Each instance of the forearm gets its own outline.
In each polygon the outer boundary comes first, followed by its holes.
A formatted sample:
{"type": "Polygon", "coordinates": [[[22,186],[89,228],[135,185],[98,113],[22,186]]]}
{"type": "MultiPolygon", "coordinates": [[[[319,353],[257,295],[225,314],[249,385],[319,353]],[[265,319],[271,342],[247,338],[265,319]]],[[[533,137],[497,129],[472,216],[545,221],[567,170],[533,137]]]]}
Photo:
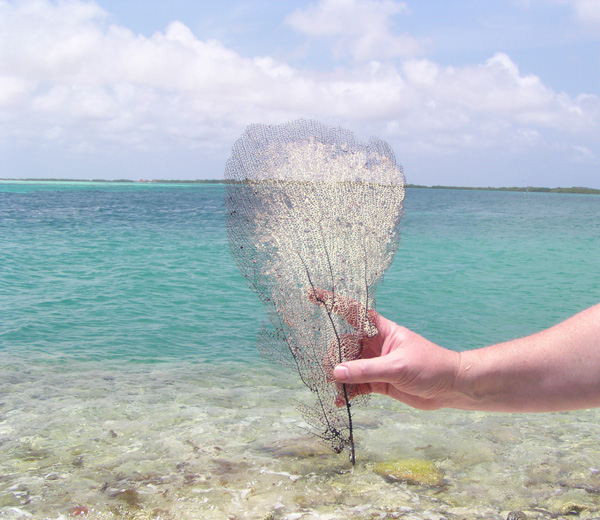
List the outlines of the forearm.
{"type": "Polygon", "coordinates": [[[558,411],[600,406],[600,304],[586,310],[551,328],[528,337],[484,348],[461,353],[461,359],[454,386],[456,401],[453,406],[457,408],[491,411],[524,412],[558,411]]]}

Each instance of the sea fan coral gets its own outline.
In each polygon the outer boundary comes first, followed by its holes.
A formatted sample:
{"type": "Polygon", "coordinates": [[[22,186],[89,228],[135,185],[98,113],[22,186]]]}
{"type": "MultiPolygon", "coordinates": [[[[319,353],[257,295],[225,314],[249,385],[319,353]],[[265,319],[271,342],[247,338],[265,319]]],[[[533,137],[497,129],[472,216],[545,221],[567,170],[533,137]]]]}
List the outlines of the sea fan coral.
{"type": "Polygon", "coordinates": [[[315,397],[315,404],[301,407],[313,433],[328,443],[336,453],[348,447],[353,465],[355,460],[351,405],[360,401],[361,388],[333,382],[332,369],[338,363],[360,357],[363,339],[377,334],[377,329],[369,320],[368,310],[375,307],[375,289],[392,260],[399,243],[399,224],[403,209],[404,177],[388,144],[373,137],[368,144],[359,143],[350,131],[309,120],[300,120],[279,126],[251,125],[235,144],[225,169],[228,238],[232,254],[249,285],[268,308],[270,325],[261,330],[258,345],[263,355],[296,371],[315,397]],[[335,308],[347,301],[354,302],[351,319],[335,308]]]}

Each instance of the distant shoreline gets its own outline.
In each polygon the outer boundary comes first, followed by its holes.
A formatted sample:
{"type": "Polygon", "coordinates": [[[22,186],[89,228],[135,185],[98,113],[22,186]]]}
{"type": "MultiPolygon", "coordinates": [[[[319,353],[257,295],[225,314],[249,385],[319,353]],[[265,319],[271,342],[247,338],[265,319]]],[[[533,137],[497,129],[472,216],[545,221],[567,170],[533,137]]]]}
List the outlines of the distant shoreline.
{"type": "MultiPolygon", "coordinates": [[[[411,189],[443,189],[466,190],[493,191],[530,192],[543,193],[563,193],[586,194],[600,194],[600,189],[589,188],[585,187],[558,187],[554,188],[529,186],[525,187],[472,187],[456,186],[434,185],[430,186],[413,184],[406,184],[406,188],[411,189]]],[[[175,180],[165,180],[161,179],[149,180],[140,180],[136,181],[128,179],[104,180],[106,179],[93,179],[89,180],[83,179],[50,178],[28,178],[18,179],[0,178],[0,182],[12,181],[25,182],[46,182],[101,183],[135,183],[164,184],[225,184],[226,180],[220,179],[175,180]]]]}
{"type": "Polygon", "coordinates": [[[444,189],[468,190],[491,191],[505,191],[529,193],[529,192],[546,193],[563,193],[586,194],[600,194],[600,189],[589,188],[585,187],[558,187],[554,188],[542,187],[534,187],[530,186],[524,187],[471,187],[435,185],[431,186],[408,184],[405,186],[409,188],[444,189]]]}

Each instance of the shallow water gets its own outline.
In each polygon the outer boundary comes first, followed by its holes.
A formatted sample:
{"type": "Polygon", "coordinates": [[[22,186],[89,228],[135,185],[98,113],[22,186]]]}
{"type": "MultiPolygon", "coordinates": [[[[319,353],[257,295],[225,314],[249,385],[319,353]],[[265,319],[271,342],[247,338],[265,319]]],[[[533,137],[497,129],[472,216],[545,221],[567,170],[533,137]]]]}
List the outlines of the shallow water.
{"type": "MultiPolygon", "coordinates": [[[[421,412],[376,395],[356,412],[357,466],[352,470],[345,454],[335,455],[305,433],[296,402],[311,398],[296,378],[259,359],[253,346],[264,312],[235,269],[227,250],[221,186],[190,186],[0,183],[0,501],[0,518],[86,518],[245,519],[367,519],[378,518],[444,519],[506,519],[509,510],[524,510],[530,518],[554,518],[578,511],[580,518],[600,518],[600,410],[522,416],[451,411],[421,412]],[[409,458],[431,461],[443,472],[443,483],[432,487],[387,481],[374,470],[379,462],[409,458]]],[[[408,190],[401,248],[378,293],[378,310],[439,343],[460,350],[534,332],[600,300],[600,197],[587,196],[472,192],[449,190],[408,190]]]]}
{"type": "Polygon", "coordinates": [[[505,518],[509,510],[525,510],[531,518],[548,518],[573,503],[584,509],[581,518],[597,516],[600,505],[600,411],[528,415],[414,411],[377,395],[368,406],[356,412],[358,465],[352,470],[345,455],[334,455],[302,431],[302,418],[292,404],[307,397],[305,390],[268,365],[250,368],[244,363],[218,368],[204,364],[140,364],[136,368],[97,363],[41,364],[29,366],[3,359],[0,436],[0,514],[4,518],[60,518],[87,510],[86,518],[268,518],[304,519],[389,518],[505,518]],[[433,487],[388,482],[373,470],[377,462],[414,457],[431,461],[445,474],[442,485],[433,487]]]}

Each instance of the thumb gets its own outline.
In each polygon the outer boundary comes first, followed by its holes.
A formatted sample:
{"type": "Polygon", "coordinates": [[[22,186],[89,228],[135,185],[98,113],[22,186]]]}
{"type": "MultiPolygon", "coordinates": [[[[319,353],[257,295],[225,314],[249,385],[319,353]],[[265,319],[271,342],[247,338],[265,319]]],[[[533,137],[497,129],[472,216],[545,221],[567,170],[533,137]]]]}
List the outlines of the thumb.
{"type": "Polygon", "coordinates": [[[391,361],[384,356],[379,357],[349,361],[339,365],[334,368],[333,373],[335,380],[342,383],[353,384],[365,383],[390,382],[394,381],[394,370],[391,361]]]}

